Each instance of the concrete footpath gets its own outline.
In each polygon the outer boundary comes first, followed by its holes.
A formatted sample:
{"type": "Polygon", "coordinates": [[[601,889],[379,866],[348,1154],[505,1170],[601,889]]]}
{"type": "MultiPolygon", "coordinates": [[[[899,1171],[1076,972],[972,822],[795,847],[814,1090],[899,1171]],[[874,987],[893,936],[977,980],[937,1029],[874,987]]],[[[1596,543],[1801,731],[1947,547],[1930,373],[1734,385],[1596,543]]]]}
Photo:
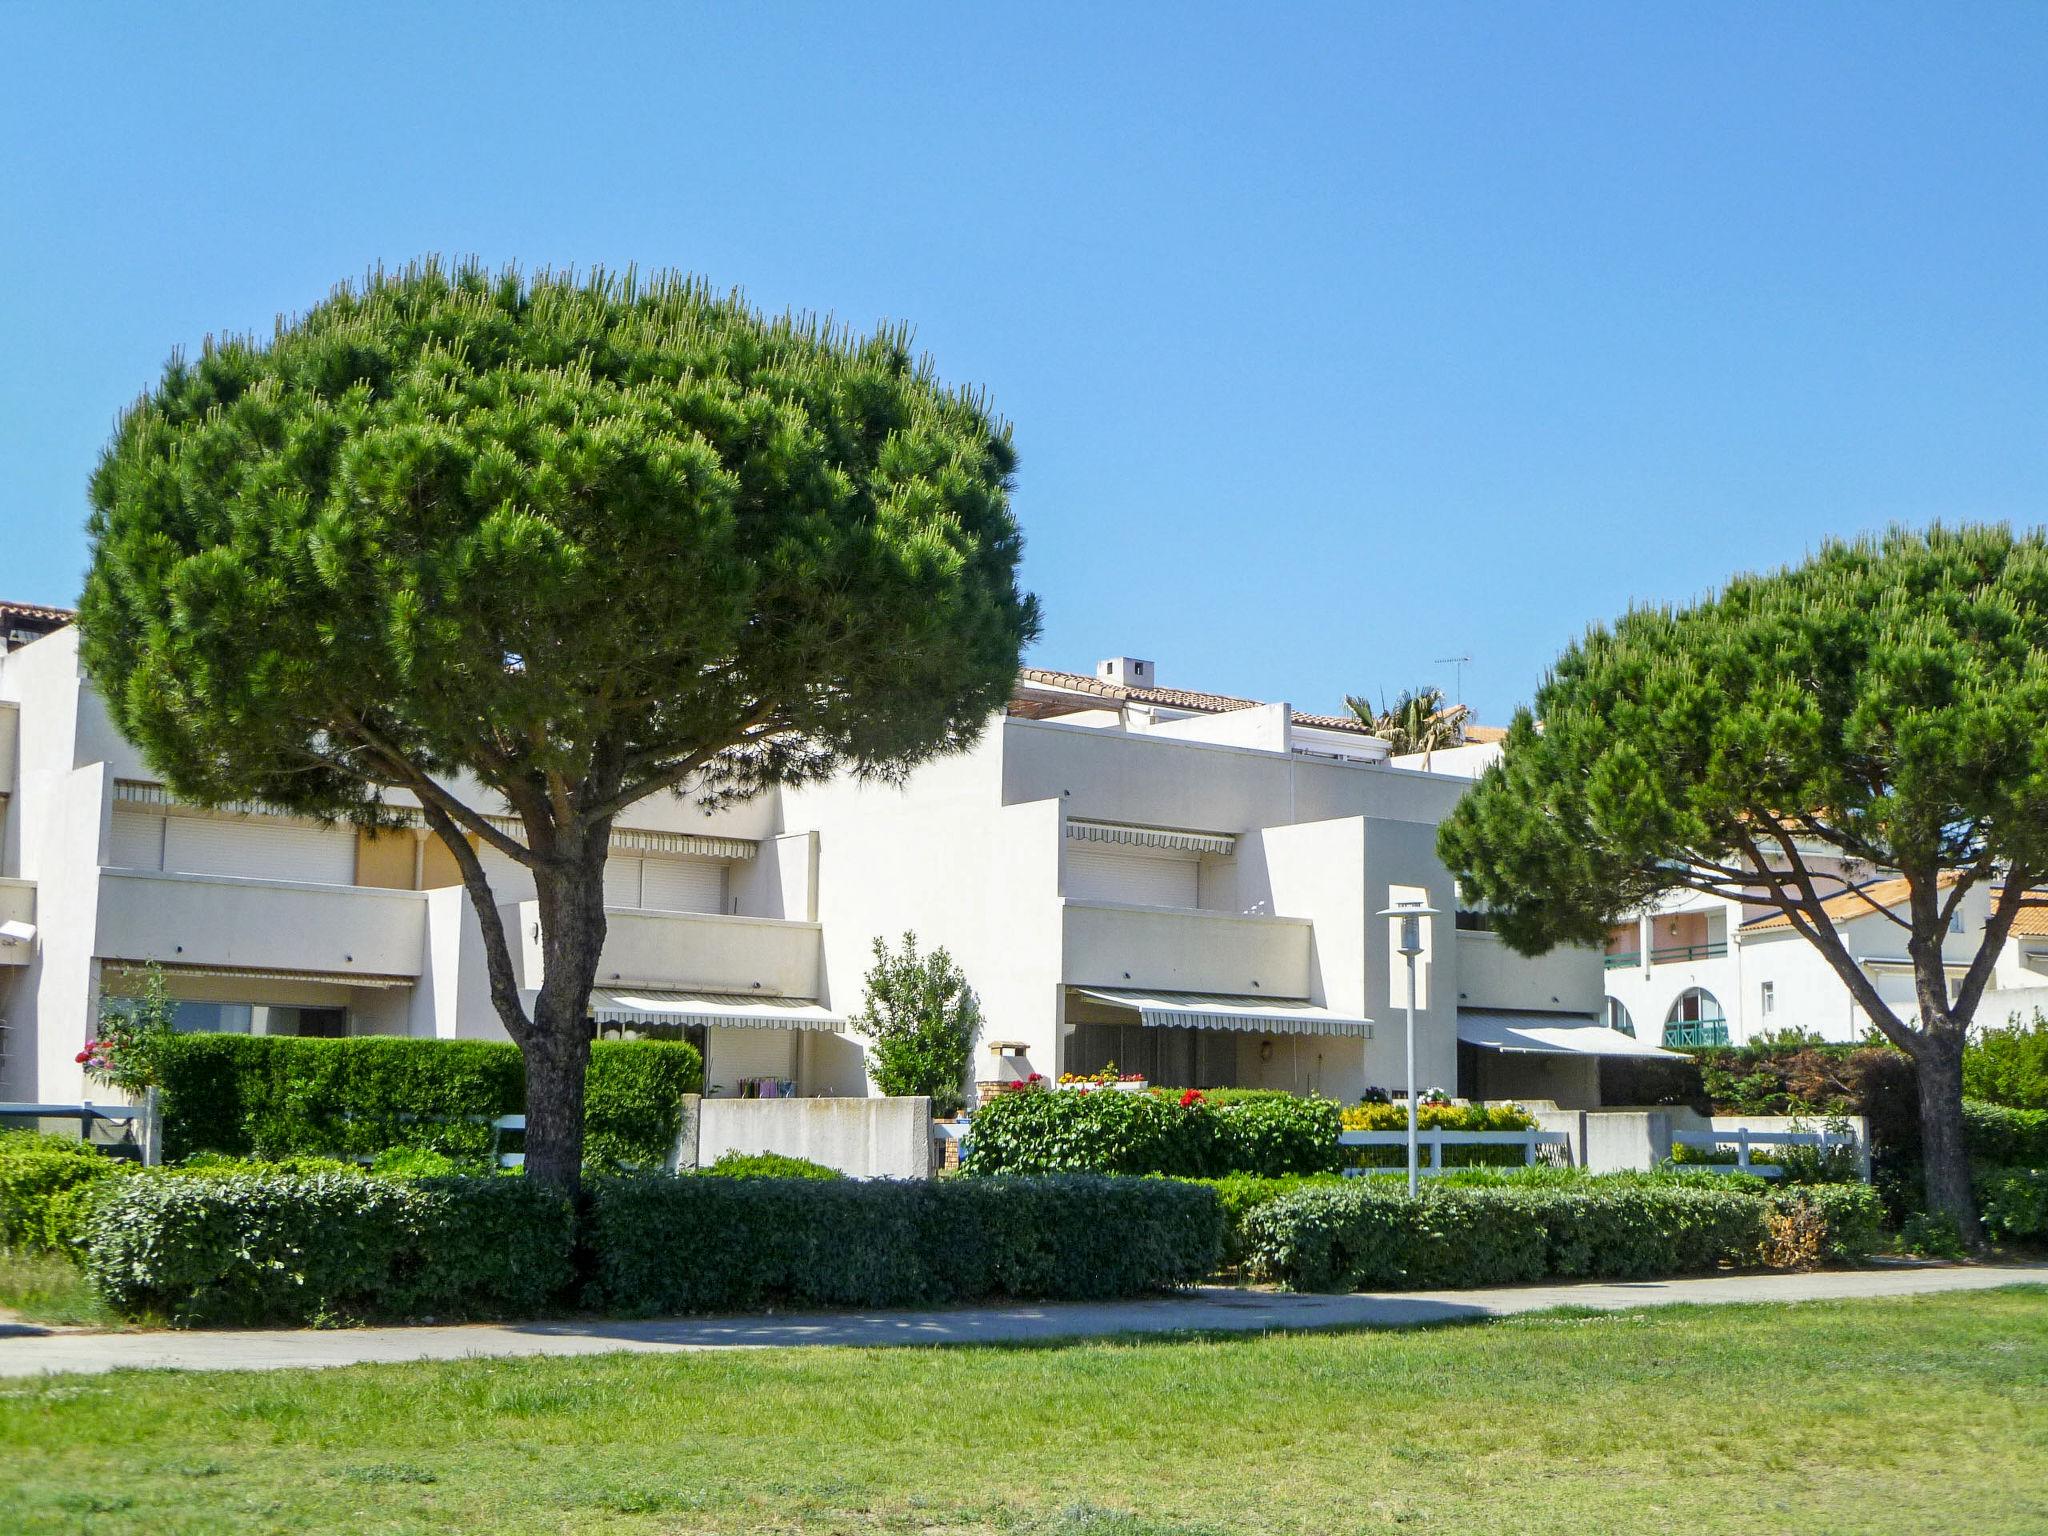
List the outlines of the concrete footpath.
{"type": "Polygon", "coordinates": [[[2022,1284],[2048,1285],[2048,1264],[1998,1266],[1907,1266],[1805,1274],[1760,1274],[1645,1282],[1537,1285],[1486,1290],[1320,1295],[1205,1287],[1181,1295],[1108,1303],[1022,1304],[925,1310],[752,1315],[635,1322],[580,1321],[328,1330],[115,1333],[48,1329],[20,1323],[0,1323],[0,1376],[101,1372],[118,1369],[252,1370],[494,1357],[565,1356],[801,1346],[873,1346],[1043,1342],[1123,1335],[1415,1326],[1505,1317],[1563,1307],[1616,1311],[1669,1305],[1845,1299],[1972,1291],[2022,1284]]]}

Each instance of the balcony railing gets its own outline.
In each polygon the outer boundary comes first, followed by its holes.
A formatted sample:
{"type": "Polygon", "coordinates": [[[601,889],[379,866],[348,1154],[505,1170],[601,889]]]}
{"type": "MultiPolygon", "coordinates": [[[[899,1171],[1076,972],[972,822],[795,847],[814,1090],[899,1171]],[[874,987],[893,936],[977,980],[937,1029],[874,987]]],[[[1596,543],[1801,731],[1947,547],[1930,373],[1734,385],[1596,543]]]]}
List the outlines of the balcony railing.
{"type": "Polygon", "coordinates": [[[1639,967],[1642,960],[1640,951],[1609,953],[1602,958],[1605,970],[1639,967]]]}
{"type": "Polygon", "coordinates": [[[1725,957],[1727,950],[1726,941],[1697,944],[1662,946],[1653,948],[1651,954],[1652,963],[1669,963],[1725,957]]]}
{"type": "Polygon", "coordinates": [[[1662,1043],[1666,1049],[1693,1049],[1725,1046],[1729,1044],[1728,1026],[1725,1018],[1676,1023],[1667,1023],[1664,1027],[1662,1043]]]}

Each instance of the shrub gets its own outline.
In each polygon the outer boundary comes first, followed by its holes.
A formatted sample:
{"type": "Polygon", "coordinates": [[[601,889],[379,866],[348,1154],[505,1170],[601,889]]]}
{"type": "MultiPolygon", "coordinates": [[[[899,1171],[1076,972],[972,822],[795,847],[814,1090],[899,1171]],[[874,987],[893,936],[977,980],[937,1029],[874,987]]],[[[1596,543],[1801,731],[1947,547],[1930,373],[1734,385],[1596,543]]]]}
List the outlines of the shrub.
{"type": "Polygon", "coordinates": [[[1909,1252],[1923,1257],[1952,1260],[1966,1259],[1969,1254],[1955,1219],[1947,1213],[1916,1212],[1907,1219],[1900,1230],[1900,1245],[1909,1252]]]}
{"type": "Polygon", "coordinates": [[[1221,1211],[1213,1191],[1175,1181],[1087,1178],[919,1181],[663,1179],[642,1177],[598,1181],[589,1187],[587,1243],[594,1271],[585,1299],[600,1310],[636,1315],[755,1308],[769,1302],[814,1306],[917,1305],[995,1297],[1084,1298],[1127,1295],[1193,1283],[1214,1269],[1221,1239],[1221,1211]]]}
{"type": "Polygon", "coordinates": [[[2030,1023],[2022,1025],[2015,1016],[2007,1025],[1974,1030],[1963,1057],[1964,1092],[1968,1098],[2016,1109],[2048,1110],[2048,1017],[2036,1008],[2030,1023]]]}
{"type": "Polygon", "coordinates": [[[2048,1110],[2019,1109],[1967,1100],[1964,1106],[1965,1140],[1973,1166],[2048,1167],[2048,1110]]]}
{"type": "Polygon", "coordinates": [[[1236,1173],[1276,1176],[1334,1171],[1339,1165],[1339,1107],[1334,1101],[1279,1095],[1212,1102],[1203,1097],[1188,1103],[1164,1093],[1050,1091],[1005,1094],[979,1109],[973,1122],[965,1170],[974,1175],[1077,1172],[1210,1178],[1236,1173]]]}
{"type": "MultiPolygon", "coordinates": [[[[393,1147],[423,1147],[460,1159],[485,1156],[493,1143],[489,1120],[524,1109],[524,1069],[518,1049],[510,1043],[365,1036],[338,1040],[194,1033],[171,1036],[157,1047],[166,1157],[177,1161],[201,1152],[273,1158],[295,1154],[371,1156],[393,1147]]],[[[596,1166],[662,1165],[673,1147],[683,1095],[702,1086],[701,1058],[693,1046],[678,1042],[594,1043],[586,1090],[586,1155],[596,1166]]]]}
{"type": "Polygon", "coordinates": [[[464,1172],[479,1173],[485,1171],[473,1165],[466,1167],[444,1153],[426,1148],[402,1147],[388,1149],[376,1155],[370,1167],[371,1175],[380,1178],[412,1179],[450,1177],[464,1172]]]}
{"type": "Polygon", "coordinates": [[[1975,1179],[1976,1196],[1985,1228],[1993,1237],[2037,1242],[2048,1241],[2048,1169],[1992,1168],[1979,1170],[1975,1179]]]}
{"type": "Polygon", "coordinates": [[[790,1178],[820,1180],[831,1180],[844,1178],[842,1171],[803,1158],[772,1153],[749,1154],[728,1151],[702,1170],[702,1174],[732,1178],[790,1178]]]}
{"type": "Polygon", "coordinates": [[[523,1179],[380,1180],[346,1175],[221,1175],[133,1178],[97,1204],[85,1227],[88,1278],[113,1308],[127,1316],[160,1316],[178,1324],[231,1325],[534,1315],[544,1310],[572,1281],[573,1213],[569,1201],[523,1179]]]}
{"type": "MultiPolygon", "coordinates": [[[[1339,1186],[1307,1187],[1251,1209],[1241,1224],[1248,1275],[1305,1290],[1486,1285],[1558,1277],[1628,1279],[1711,1270],[1719,1265],[1760,1263],[1769,1233],[1767,1217],[1789,1209],[1792,1201],[1744,1190],[1657,1178],[1578,1178],[1475,1184],[1435,1181],[1414,1198],[1392,1180],[1361,1179],[1339,1186]]],[[[1824,1224],[1821,1247],[1832,1258],[1860,1258],[1875,1238],[1876,1199],[1863,1187],[1828,1186],[1801,1194],[1824,1224]]]]}
{"type": "Polygon", "coordinates": [[[105,1184],[133,1170],[137,1166],[108,1156],[77,1139],[30,1132],[0,1133],[0,1248],[33,1251],[64,1247],[81,1205],[71,1192],[105,1184]]]}
{"type": "Polygon", "coordinates": [[[1241,1267],[1246,1258],[1243,1225],[1250,1212],[1301,1188],[1323,1185],[1342,1185],[1344,1176],[1335,1173],[1273,1177],[1241,1173],[1226,1175],[1218,1179],[1198,1181],[1215,1190],[1220,1203],[1224,1224],[1222,1262],[1229,1267],[1241,1267]]]}
{"type": "Polygon", "coordinates": [[[854,1031],[870,1041],[871,1072],[884,1095],[930,1097],[935,1113],[950,1114],[962,1109],[971,1049],[981,1018],[978,1002],[963,973],[943,947],[921,956],[913,933],[904,934],[900,953],[892,953],[881,938],[873,940],[874,964],[865,977],[866,994],[863,1006],[850,1022],[854,1031]]]}

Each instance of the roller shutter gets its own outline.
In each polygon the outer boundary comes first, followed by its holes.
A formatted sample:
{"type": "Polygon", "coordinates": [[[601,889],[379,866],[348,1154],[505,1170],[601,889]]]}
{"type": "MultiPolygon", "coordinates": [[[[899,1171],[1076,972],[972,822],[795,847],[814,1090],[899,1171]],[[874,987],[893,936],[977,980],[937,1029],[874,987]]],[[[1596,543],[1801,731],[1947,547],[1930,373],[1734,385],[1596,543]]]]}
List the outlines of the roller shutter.
{"type": "Polygon", "coordinates": [[[354,829],[258,819],[213,819],[173,816],[167,819],[163,868],[173,872],[340,885],[354,884],[356,837],[354,829]]]}
{"type": "Polygon", "coordinates": [[[715,913],[726,910],[726,865],[723,861],[701,858],[648,857],[642,861],[641,904],[647,909],[659,911],[715,913]]]}
{"type": "Polygon", "coordinates": [[[108,862],[110,867],[153,871],[162,869],[165,817],[117,809],[112,814],[108,862]]]}
{"type": "Polygon", "coordinates": [[[1198,862],[1193,858],[1162,857],[1120,850],[1109,851],[1070,845],[1066,850],[1065,893],[1069,899],[1113,902],[1195,909],[1198,905],[1198,862]]]}

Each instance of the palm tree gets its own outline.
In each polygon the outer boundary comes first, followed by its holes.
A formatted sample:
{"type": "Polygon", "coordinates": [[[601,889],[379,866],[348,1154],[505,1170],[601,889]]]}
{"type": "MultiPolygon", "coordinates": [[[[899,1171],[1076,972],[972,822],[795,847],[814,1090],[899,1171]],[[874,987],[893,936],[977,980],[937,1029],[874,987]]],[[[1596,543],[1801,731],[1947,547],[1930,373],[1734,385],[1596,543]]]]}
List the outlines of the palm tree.
{"type": "Polygon", "coordinates": [[[1347,695],[1346,705],[1359,722],[1374,734],[1388,740],[1394,755],[1424,753],[1460,744],[1467,710],[1463,705],[1446,705],[1441,689],[1428,687],[1403,691],[1392,707],[1375,710],[1365,698],[1347,695]]]}

